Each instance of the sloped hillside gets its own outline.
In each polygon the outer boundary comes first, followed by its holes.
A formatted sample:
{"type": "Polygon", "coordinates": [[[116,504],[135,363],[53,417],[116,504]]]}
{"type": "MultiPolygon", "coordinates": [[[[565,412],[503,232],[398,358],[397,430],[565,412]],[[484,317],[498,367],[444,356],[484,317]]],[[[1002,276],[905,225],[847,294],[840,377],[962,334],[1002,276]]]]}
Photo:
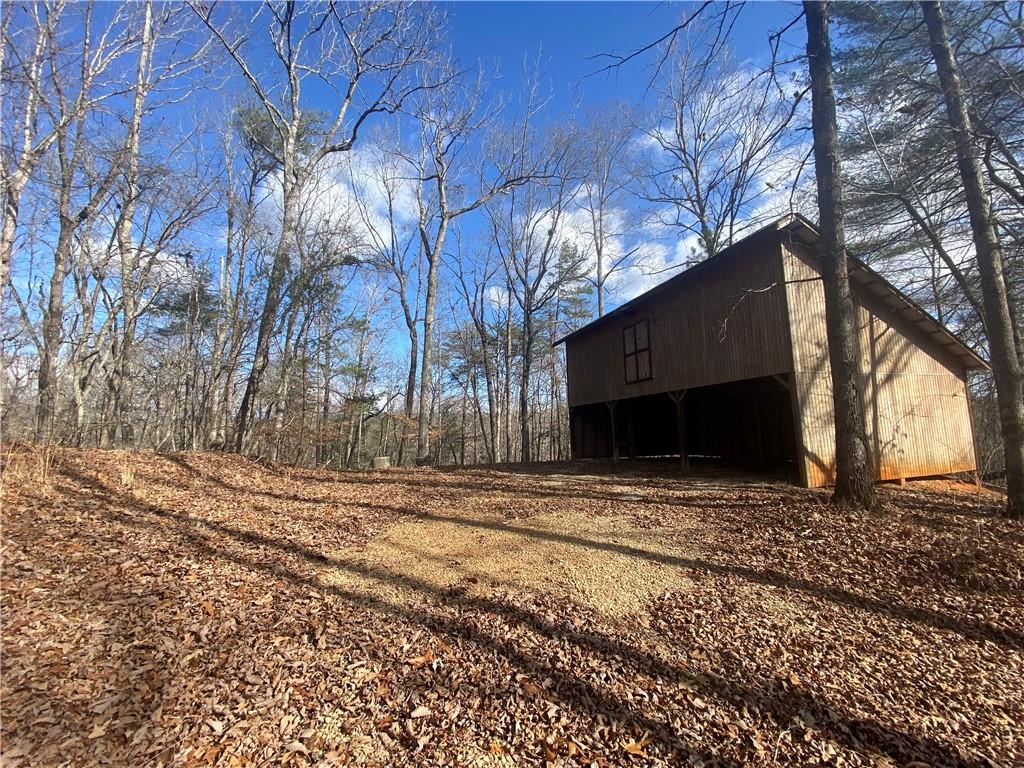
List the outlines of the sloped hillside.
{"type": "Polygon", "coordinates": [[[710,474],[682,480],[658,466],[560,466],[335,473],[300,470],[217,454],[150,455],[14,447],[3,456],[3,764],[8,765],[543,765],[1024,765],[1024,528],[992,516],[999,500],[968,486],[938,481],[882,490],[884,509],[868,517],[835,512],[822,493],[710,474]]]}

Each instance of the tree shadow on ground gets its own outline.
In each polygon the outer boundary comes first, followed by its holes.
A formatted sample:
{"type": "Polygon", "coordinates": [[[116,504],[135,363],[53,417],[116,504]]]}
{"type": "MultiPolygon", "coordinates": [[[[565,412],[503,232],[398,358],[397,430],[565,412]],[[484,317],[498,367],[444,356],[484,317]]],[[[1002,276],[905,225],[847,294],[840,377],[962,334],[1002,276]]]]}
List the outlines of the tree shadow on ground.
{"type": "MultiPolygon", "coordinates": [[[[624,544],[599,541],[569,534],[512,524],[506,521],[494,521],[450,514],[441,514],[408,507],[360,502],[347,502],[347,506],[353,506],[403,517],[515,534],[543,540],[620,554],[670,566],[721,575],[731,575],[759,585],[781,588],[849,607],[867,611],[884,617],[904,619],[930,628],[950,631],[973,641],[988,641],[1016,650],[1024,650],[1024,632],[969,618],[952,616],[936,610],[870,596],[792,576],[773,569],[759,569],[703,559],[682,557],[648,550],[624,544]]],[[[743,508],[746,504],[707,500],[696,505],[709,512],[730,508],[743,508]]],[[[235,492],[250,492],[249,489],[234,486],[209,474],[192,469],[207,479],[235,492]]],[[[168,459],[191,469],[178,455],[168,459]]],[[[294,501],[299,500],[284,493],[283,498],[294,501]]],[[[313,499],[308,503],[323,503],[324,499],[313,499]]],[[[538,491],[538,495],[550,495],[538,491]]]]}
{"type": "MultiPolygon", "coordinates": [[[[601,632],[576,630],[564,617],[544,615],[495,598],[455,594],[408,575],[327,555],[300,544],[163,508],[66,467],[61,472],[73,485],[66,490],[86,494],[103,503],[98,513],[126,525],[178,536],[196,555],[228,561],[255,573],[264,573],[304,589],[310,589],[421,626],[502,656],[518,669],[535,678],[554,681],[548,693],[568,706],[593,717],[614,717],[650,734],[669,748],[689,753],[702,751],[687,735],[676,731],[660,717],[644,711],[638,703],[614,696],[549,658],[532,653],[489,630],[486,622],[468,622],[420,603],[412,607],[324,581],[316,569],[331,568],[380,583],[398,586],[445,605],[485,615],[494,614],[543,636],[619,662],[640,673],[699,687],[706,694],[734,704],[754,700],[783,730],[804,711],[812,715],[835,741],[859,752],[881,753],[896,761],[929,760],[952,765],[982,765],[981,760],[965,760],[949,746],[926,737],[920,737],[870,718],[855,717],[823,704],[805,690],[786,689],[776,680],[763,678],[739,680],[717,672],[688,676],[678,665],[601,632]],[[294,561],[294,569],[281,562],[269,562],[259,550],[271,550],[294,561]],[[252,552],[235,551],[219,545],[218,538],[255,548],[252,552]]],[[[760,583],[774,584],[779,578],[694,560],[667,558],[663,562],[720,573],[737,573],[760,583]]],[[[616,546],[567,537],[580,545],[616,546]]],[[[625,548],[627,555],[650,556],[642,550],[625,548]]]]}
{"type": "MultiPolygon", "coordinates": [[[[701,476],[673,477],[641,472],[631,472],[606,476],[577,471],[557,472],[539,471],[532,465],[480,465],[479,467],[459,469],[446,474],[442,483],[431,469],[396,469],[380,472],[355,470],[339,472],[332,478],[322,477],[322,472],[312,475],[298,475],[306,483],[379,486],[382,482],[414,490],[427,489],[436,494],[452,494],[462,491],[484,494],[502,492],[539,499],[566,499],[596,501],[627,502],[642,500],[645,504],[656,503],[678,506],[705,506],[705,497],[719,492],[730,493],[746,490],[773,493],[789,499],[795,493],[803,493],[805,499],[816,498],[813,493],[784,484],[751,480],[749,476],[737,475],[735,480],[714,471],[701,476]],[[632,480],[643,479],[658,481],[659,485],[653,490],[649,485],[638,489],[601,492],[576,487],[563,489],[550,485],[532,488],[523,485],[519,475],[545,477],[551,474],[564,474],[583,477],[594,483],[612,486],[632,480]],[[684,491],[686,496],[673,495],[673,491],[684,491]],[[453,481],[451,474],[462,478],[453,481]]],[[[191,474],[231,492],[252,493],[283,501],[317,504],[331,501],[324,497],[256,489],[232,484],[189,463],[185,454],[172,454],[161,457],[191,474]]],[[[264,463],[261,469],[283,477],[279,468],[264,463]]],[[[716,506],[746,507],[744,502],[730,504],[718,500],[716,506]]],[[[565,468],[578,469],[575,464],[565,464],[565,468]]],[[[158,482],[174,482],[159,478],[153,478],[158,482]]]]}

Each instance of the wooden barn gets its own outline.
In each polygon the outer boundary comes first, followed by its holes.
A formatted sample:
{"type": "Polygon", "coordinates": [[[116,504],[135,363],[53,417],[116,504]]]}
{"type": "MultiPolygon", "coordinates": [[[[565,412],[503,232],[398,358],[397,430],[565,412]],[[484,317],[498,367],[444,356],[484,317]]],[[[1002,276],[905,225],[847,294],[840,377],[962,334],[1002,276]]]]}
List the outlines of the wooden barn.
{"type": "MultiPolygon", "coordinates": [[[[789,469],[793,481],[810,488],[830,484],[834,478],[834,422],[817,230],[805,219],[791,215],[768,226],[560,340],[566,347],[572,449],[576,458],[606,458],[681,455],[684,470],[694,456],[744,465],[789,469]]],[[[858,312],[862,366],[861,381],[869,437],[881,481],[975,470],[976,466],[966,374],[986,364],[942,325],[862,262],[850,257],[850,276],[858,312]]]]}

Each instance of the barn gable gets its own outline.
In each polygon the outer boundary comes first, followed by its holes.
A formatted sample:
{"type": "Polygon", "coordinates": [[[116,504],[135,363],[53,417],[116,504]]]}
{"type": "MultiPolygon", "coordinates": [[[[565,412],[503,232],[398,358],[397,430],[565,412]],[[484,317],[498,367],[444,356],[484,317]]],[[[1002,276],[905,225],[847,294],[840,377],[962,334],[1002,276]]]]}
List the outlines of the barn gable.
{"type": "Polygon", "coordinates": [[[785,326],[785,302],[781,290],[747,291],[781,284],[783,277],[779,240],[772,231],[764,230],[743,241],[743,248],[732,248],[676,276],[562,340],[566,343],[570,369],[568,379],[570,406],[602,402],[744,379],[769,373],[782,373],[789,369],[788,339],[778,331],[785,326]],[[627,330],[644,320],[649,330],[649,376],[627,382],[623,343],[629,343],[627,330]],[[607,375],[595,376],[586,372],[604,370],[607,375]]]}

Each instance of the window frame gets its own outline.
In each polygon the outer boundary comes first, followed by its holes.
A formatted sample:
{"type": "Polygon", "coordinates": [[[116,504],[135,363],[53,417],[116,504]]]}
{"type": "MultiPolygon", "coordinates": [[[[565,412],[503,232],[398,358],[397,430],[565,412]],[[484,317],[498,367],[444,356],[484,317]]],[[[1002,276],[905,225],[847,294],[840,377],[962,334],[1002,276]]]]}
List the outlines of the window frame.
{"type": "Polygon", "coordinates": [[[645,317],[624,327],[622,332],[623,344],[624,378],[626,385],[635,384],[653,379],[653,372],[649,318],[645,317]],[[645,354],[648,368],[644,377],[640,375],[640,361],[645,354]],[[640,346],[638,330],[643,327],[644,346],[640,346]],[[633,377],[629,377],[632,363],[633,377]]]}

